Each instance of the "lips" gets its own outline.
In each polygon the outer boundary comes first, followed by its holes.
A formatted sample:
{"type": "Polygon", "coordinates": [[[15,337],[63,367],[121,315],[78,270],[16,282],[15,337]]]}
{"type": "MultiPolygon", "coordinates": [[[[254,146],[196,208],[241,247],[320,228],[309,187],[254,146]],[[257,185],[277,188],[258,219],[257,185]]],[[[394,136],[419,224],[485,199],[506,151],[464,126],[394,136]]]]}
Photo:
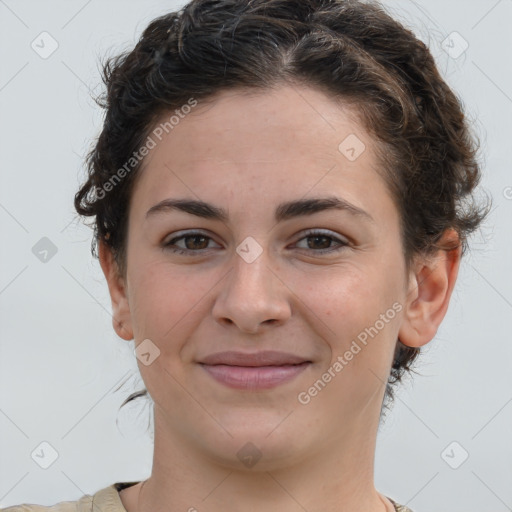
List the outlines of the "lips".
{"type": "Polygon", "coordinates": [[[311,361],[296,355],[273,351],[264,351],[250,354],[239,352],[229,351],[209,355],[200,362],[201,367],[216,381],[231,388],[246,390],[259,390],[268,389],[284,383],[292,379],[304,371],[310,365],[311,361]]]}
{"type": "Polygon", "coordinates": [[[306,358],[287,353],[274,351],[263,351],[255,353],[246,353],[230,351],[212,354],[202,359],[201,364],[212,365],[218,365],[241,366],[249,367],[266,366],[274,366],[295,365],[310,361],[306,358]]]}

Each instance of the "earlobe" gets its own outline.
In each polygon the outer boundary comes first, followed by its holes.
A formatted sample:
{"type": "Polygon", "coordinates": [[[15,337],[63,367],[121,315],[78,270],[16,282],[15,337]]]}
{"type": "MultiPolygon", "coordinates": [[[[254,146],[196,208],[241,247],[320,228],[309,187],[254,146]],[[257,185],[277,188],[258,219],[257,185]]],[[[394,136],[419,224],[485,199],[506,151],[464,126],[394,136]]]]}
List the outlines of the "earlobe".
{"type": "Polygon", "coordinates": [[[461,249],[457,233],[452,229],[448,229],[439,242],[440,247],[447,247],[443,249],[439,249],[433,257],[425,257],[417,260],[415,268],[411,273],[403,320],[399,333],[399,337],[403,344],[413,347],[423,346],[433,339],[447,311],[458,273],[461,255],[461,249]]]}
{"type": "Polygon", "coordinates": [[[129,305],[127,297],[125,284],[123,279],[119,274],[118,267],[111,250],[104,241],[100,240],[98,243],[99,261],[107,282],[111,299],[112,309],[112,324],[115,331],[122,339],[129,341],[133,339],[133,331],[131,323],[131,317],[129,305]]]}

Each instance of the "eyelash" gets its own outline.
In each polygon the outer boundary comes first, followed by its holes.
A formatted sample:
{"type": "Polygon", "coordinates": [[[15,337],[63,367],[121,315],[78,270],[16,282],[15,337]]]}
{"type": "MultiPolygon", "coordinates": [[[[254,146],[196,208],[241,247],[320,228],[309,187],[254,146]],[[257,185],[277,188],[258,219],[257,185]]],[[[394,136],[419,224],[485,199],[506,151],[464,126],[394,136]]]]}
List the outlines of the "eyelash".
{"type": "MultiPolygon", "coordinates": [[[[316,230],[310,230],[305,233],[303,237],[298,240],[299,241],[317,236],[328,238],[338,243],[338,247],[334,248],[316,250],[312,249],[308,249],[318,254],[337,252],[344,249],[350,245],[349,243],[336,237],[330,235],[324,231],[316,230]]],[[[191,231],[172,239],[168,242],[163,244],[163,248],[172,252],[185,255],[192,256],[192,253],[200,253],[209,249],[191,250],[172,247],[176,241],[187,238],[191,238],[196,236],[200,236],[210,240],[213,239],[201,232],[191,231]]]]}

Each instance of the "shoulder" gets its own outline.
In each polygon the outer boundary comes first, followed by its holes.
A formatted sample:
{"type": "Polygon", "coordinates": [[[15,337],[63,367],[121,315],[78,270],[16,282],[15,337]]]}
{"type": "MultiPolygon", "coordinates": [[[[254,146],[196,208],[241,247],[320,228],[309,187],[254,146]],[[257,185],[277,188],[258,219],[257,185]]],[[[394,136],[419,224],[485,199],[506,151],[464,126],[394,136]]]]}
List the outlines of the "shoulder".
{"type": "Polygon", "coordinates": [[[411,509],[404,505],[402,505],[396,502],[392,499],[388,497],[386,497],[390,500],[394,507],[396,512],[413,512],[411,509]]]}
{"type": "Polygon", "coordinates": [[[86,494],[79,499],[74,501],[62,501],[53,505],[47,506],[26,503],[5,508],[0,509],[0,512],[91,512],[94,506],[94,512],[126,512],[119,495],[119,490],[133,483],[116,483],[99,490],[92,495],[86,494]]]}
{"type": "Polygon", "coordinates": [[[413,512],[411,509],[403,505],[397,504],[395,504],[395,506],[396,512],[413,512]]]}

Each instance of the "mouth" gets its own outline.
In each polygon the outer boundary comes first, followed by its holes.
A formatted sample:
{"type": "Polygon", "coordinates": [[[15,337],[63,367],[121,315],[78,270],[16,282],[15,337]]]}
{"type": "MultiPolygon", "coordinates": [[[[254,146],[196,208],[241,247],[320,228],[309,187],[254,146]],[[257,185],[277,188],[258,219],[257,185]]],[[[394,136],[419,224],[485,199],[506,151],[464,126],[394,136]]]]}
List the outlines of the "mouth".
{"type": "Polygon", "coordinates": [[[281,352],[267,351],[250,354],[230,351],[213,354],[204,358],[199,364],[214,380],[231,388],[248,390],[269,389],[289,381],[301,373],[313,363],[309,360],[295,355],[281,352]]]}

